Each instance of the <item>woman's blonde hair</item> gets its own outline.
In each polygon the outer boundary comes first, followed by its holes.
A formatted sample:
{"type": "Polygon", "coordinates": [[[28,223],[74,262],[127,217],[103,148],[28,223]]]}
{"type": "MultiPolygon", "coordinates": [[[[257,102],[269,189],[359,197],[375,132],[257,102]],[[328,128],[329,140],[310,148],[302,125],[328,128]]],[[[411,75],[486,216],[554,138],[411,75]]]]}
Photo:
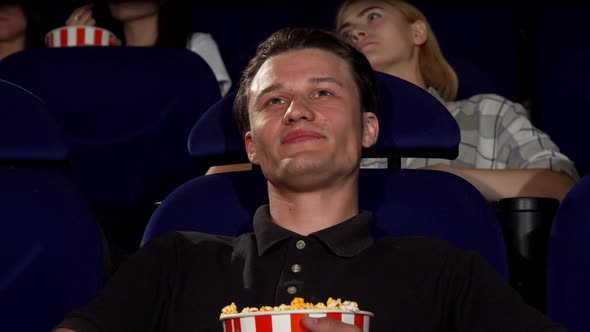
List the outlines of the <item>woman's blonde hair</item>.
{"type": "MultiPolygon", "coordinates": [[[[402,15],[410,24],[419,21],[423,21],[427,29],[427,39],[420,49],[419,60],[420,71],[427,86],[435,89],[445,101],[452,101],[456,98],[458,87],[458,79],[454,70],[449,64],[443,55],[437,40],[426,18],[422,12],[414,6],[402,0],[373,0],[387,4],[399,11],[402,15]]],[[[367,0],[345,0],[339,7],[336,18],[336,28],[342,26],[342,16],[344,12],[350,5],[367,0]]]]}

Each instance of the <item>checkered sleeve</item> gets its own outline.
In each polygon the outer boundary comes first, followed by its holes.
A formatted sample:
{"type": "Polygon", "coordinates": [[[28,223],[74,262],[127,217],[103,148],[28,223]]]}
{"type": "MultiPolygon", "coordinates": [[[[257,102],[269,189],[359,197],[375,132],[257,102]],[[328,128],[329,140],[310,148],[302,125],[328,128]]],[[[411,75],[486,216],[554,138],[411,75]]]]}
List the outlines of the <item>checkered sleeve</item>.
{"type": "Polygon", "coordinates": [[[541,168],[564,172],[577,180],[579,175],[572,162],[568,157],[561,153],[557,146],[548,135],[533,126],[526,116],[526,110],[521,104],[511,102],[499,96],[493,96],[494,102],[481,104],[489,109],[480,110],[485,114],[489,115],[496,113],[493,126],[496,140],[495,153],[496,160],[501,163],[505,163],[505,167],[509,169],[518,169],[541,168]]]}

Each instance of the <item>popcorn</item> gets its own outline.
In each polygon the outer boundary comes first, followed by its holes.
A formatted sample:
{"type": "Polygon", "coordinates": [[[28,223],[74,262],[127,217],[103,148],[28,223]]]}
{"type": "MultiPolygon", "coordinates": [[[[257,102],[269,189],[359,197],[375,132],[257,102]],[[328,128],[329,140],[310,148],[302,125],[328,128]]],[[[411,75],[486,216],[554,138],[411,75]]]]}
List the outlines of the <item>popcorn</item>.
{"type": "MultiPolygon", "coordinates": [[[[278,306],[264,306],[259,308],[255,307],[246,307],[242,309],[241,313],[263,312],[297,310],[339,310],[353,312],[357,312],[360,310],[358,305],[359,304],[353,301],[342,301],[340,298],[336,299],[329,297],[325,304],[321,302],[315,304],[306,302],[302,297],[296,297],[292,300],[290,305],[282,304],[278,306]]],[[[233,301],[231,304],[222,308],[221,313],[222,317],[226,315],[239,314],[237,307],[233,301]]]]}

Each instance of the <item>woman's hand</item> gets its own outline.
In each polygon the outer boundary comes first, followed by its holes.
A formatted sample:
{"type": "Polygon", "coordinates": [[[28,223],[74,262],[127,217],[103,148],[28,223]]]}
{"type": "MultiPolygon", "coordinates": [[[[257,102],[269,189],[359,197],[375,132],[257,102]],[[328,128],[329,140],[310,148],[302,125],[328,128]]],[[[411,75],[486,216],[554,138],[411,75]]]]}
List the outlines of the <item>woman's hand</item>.
{"type": "Polygon", "coordinates": [[[92,9],[93,4],[87,4],[89,5],[82,6],[73,11],[69,18],[66,21],[66,25],[69,26],[81,25],[86,26],[95,26],[96,22],[92,15],[93,14],[92,9]]]}

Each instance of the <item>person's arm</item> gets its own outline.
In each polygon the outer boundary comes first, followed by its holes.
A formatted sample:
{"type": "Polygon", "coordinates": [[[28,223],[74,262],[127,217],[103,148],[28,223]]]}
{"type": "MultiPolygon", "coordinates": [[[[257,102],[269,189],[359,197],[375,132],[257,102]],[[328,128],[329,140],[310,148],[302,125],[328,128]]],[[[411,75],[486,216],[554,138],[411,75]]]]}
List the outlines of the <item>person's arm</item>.
{"type": "Polygon", "coordinates": [[[548,135],[533,126],[526,116],[526,109],[520,104],[511,102],[499,96],[484,96],[477,104],[476,112],[479,116],[479,121],[477,153],[489,160],[489,168],[459,168],[441,164],[428,167],[428,168],[441,170],[455,174],[465,179],[475,186],[488,200],[492,201],[504,198],[521,197],[542,197],[555,198],[561,201],[579,177],[572,161],[562,154],[557,146],[548,135]]]}
{"type": "Polygon", "coordinates": [[[443,164],[438,164],[426,168],[430,169],[439,170],[455,174],[465,179],[477,188],[489,202],[505,198],[518,197],[545,197],[557,199],[561,201],[574,185],[576,181],[566,173],[553,171],[546,169],[518,169],[496,170],[451,167],[451,166],[443,164]]]}

